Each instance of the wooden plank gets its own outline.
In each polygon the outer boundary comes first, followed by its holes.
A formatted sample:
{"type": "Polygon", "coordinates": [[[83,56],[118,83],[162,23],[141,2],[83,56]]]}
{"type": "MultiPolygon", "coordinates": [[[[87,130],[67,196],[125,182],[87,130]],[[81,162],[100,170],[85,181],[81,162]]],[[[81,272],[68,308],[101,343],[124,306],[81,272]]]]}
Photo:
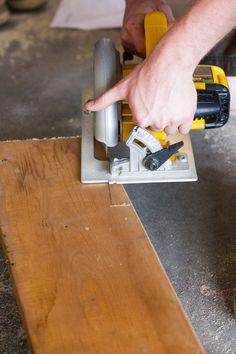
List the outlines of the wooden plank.
{"type": "Polygon", "coordinates": [[[33,352],[42,354],[89,353],[109,354],[113,353],[152,354],[170,353],[177,354],[204,353],[164,270],[122,186],[94,185],[81,185],[80,180],[80,138],[64,139],[5,142],[0,143],[0,217],[2,241],[8,258],[14,286],[31,347],[33,352]]]}

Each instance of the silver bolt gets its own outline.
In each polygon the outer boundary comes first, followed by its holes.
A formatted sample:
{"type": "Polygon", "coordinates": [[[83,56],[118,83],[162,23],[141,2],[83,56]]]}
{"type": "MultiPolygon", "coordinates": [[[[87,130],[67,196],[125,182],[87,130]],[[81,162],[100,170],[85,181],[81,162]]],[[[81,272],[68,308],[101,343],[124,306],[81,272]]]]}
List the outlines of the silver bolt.
{"type": "Polygon", "coordinates": [[[186,156],[184,155],[180,155],[178,156],[178,160],[180,160],[182,162],[186,162],[187,160],[186,156]]]}

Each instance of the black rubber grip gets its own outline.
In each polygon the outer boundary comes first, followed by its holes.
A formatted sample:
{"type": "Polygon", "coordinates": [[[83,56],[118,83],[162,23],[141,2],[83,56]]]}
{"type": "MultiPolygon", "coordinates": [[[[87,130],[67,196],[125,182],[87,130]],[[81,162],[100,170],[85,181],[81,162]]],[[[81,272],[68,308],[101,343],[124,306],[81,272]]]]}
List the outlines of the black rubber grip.
{"type": "Polygon", "coordinates": [[[221,106],[218,94],[216,91],[212,91],[202,90],[197,90],[197,110],[195,114],[195,117],[202,117],[206,116],[219,114],[221,110],[221,106]]]}
{"type": "Polygon", "coordinates": [[[206,89],[202,90],[197,90],[197,110],[194,119],[199,118],[204,118],[205,122],[205,128],[208,129],[217,128],[221,127],[228,121],[230,112],[230,94],[228,88],[223,85],[219,84],[206,84],[206,89]]]}

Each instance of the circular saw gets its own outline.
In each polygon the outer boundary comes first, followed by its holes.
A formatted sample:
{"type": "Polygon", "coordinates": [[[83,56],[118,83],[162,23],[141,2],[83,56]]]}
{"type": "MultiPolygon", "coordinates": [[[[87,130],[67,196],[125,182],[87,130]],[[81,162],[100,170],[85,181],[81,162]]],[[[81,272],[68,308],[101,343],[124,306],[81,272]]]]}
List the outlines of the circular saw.
{"type": "MultiPolygon", "coordinates": [[[[132,114],[127,101],[121,101],[113,104],[107,108],[98,112],[84,112],[82,119],[82,148],[81,181],[85,183],[138,183],[196,181],[197,177],[190,136],[177,134],[169,136],[164,132],[155,132],[148,128],[144,129],[135,125],[132,120],[132,114]],[[96,152],[97,148],[104,151],[103,158],[98,158],[96,152]]],[[[228,120],[230,109],[230,97],[229,88],[226,76],[222,68],[209,65],[198,65],[193,75],[193,79],[197,93],[197,109],[193,119],[192,130],[221,128],[228,120]]],[[[94,55],[94,89],[93,96],[97,97],[113,86],[132,71],[136,65],[130,53],[123,53],[123,59],[121,64],[120,55],[111,39],[101,39],[95,44],[94,55]]],[[[144,20],[146,48],[146,57],[150,54],[167,30],[167,18],[162,12],[153,12],[146,15],[144,20]]]]}

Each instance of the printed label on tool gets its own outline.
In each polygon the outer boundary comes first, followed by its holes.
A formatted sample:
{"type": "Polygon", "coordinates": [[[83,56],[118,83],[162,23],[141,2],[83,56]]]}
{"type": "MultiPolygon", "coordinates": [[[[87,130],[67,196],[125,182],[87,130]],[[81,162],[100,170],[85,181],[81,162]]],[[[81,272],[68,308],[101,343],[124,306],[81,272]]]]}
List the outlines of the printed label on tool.
{"type": "Polygon", "coordinates": [[[193,75],[194,82],[213,82],[213,74],[210,66],[197,66],[197,67],[194,72],[193,75]]]}

